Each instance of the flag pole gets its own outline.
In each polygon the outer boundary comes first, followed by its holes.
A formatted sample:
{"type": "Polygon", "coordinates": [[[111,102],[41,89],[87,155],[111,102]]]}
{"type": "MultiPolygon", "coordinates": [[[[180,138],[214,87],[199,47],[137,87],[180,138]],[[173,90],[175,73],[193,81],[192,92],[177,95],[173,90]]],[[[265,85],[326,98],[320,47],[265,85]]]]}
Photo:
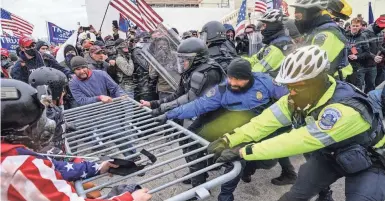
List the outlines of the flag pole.
{"type": "Polygon", "coordinates": [[[107,7],[105,11],[104,16],[102,20],[102,22],[100,26],[99,32],[100,32],[104,22],[106,15],[107,12],[110,4],[111,0],[108,2],[108,3],[107,7]]]}

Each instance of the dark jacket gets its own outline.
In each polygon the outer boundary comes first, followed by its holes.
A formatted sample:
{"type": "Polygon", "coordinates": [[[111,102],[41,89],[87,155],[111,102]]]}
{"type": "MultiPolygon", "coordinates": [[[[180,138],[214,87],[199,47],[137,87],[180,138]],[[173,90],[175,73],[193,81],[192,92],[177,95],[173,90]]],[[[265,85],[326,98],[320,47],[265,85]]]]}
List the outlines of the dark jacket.
{"type": "Polygon", "coordinates": [[[363,35],[361,31],[358,32],[358,33],[354,35],[350,32],[346,33],[346,37],[348,41],[349,45],[348,51],[348,55],[352,55],[352,48],[356,49],[358,53],[356,54],[357,58],[356,60],[351,60],[349,59],[350,64],[353,66],[354,70],[357,70],[358,68],[367,67],[374,67],[370,65],[373,59],[370,53],[370,50],[369,43],[366,38],[364,33],[363,35]]]}
{"type": "Polygon", "coordinates": [[[369,42],[369,45],[371,57],[372,58],[368,64],[367,62],[367,65],[374,66],[376,66],[376,64],[374,60],[374,58],[378,53],[379,51],[383,51],[384,49],[382,46],[383,42],[383,38],[381,34],[379,33],[375,33],[375,31],[373,29],[373,24],[371,25],[369,25],[367,29],[363,31],[363,33],[366,38],[369,42]]]}
{"type": "Polygon", "coordinates": [[[35,57],[31,59],[27,59],[27,58],[24,52],[20,52],[20,59],[22,60],[17,61],[13,68],[11,72],[11,77],[14,79],[22,81],[28,83],[28,80],[30,73],[36,69],[43,66],[51,67],[61,71],[68,77],[70,77],[72,73],[67,69],[59,64],[55,59],[53,56],[46,54],[42,54],[42,56],[37,52],[35,57]],[[25,66],[20,65],[23,62],[25,62],[25,66]]]}

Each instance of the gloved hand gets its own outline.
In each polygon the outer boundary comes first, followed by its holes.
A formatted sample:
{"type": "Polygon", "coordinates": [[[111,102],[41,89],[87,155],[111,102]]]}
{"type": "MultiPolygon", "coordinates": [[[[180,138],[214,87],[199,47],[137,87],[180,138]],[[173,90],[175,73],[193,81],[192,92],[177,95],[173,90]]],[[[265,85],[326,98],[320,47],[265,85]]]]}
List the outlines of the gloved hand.
{"type": "Polygon", "coordinates": [[[154,119],[154,121],[159,123],[160,124],[165,124],[167,121],[168,120],[166,114],[161,114],[163,115],[160,115],[154,119]]]}
{"type": "Polygon", "coordinates": [[[164,113],[161,111],[161,108],[155,108],[157,109],[153,109],[151,112],[151,115],[154,117],[158,116],[164,113]]]}
{"type": "Polygon", "coordinates": [[[73,132],[77,130],[76,125],[73,123],[66,123],[66,131],[69,132],[73,132]]]}
{"type": "Polygon", "coordinates": [[[229,149],[229,145],[224,138],[220,138],[216,140],[215,141],[210,143],[207,149],[209,155],[210,154],[214,154],[214,161],[219,157],[220,157],[222,152],[226,149],[229,149]]]}
{"type": "Polygon", "coordinates": [[[239,149],[241,148],[236,148],[232,149],[227,149],[222,152],[220,156],[215,162],[218,163],[223,163],[236,161],[241,159],[239,152],[239,149]]]}

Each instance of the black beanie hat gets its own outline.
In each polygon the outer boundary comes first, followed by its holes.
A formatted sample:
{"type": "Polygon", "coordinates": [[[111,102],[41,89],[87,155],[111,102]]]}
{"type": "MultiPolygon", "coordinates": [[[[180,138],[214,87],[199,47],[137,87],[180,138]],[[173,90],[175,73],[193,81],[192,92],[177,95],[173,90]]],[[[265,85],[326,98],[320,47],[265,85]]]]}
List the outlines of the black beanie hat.
{"type": "Polygon", "coordinates": [[[36,44],[36,47],[35,47],[37,51],[39,51],[41,47],[46,46],[49,48],[49,46],[46,42],[42,41],[38,41],[36,44]]]}
{"type": "Polygon", "coordinates": [[[242,58],[236,58],[229,64],[227,72],[228,76],[243,80],[248,80],[252,79],[253,75],[251,70],[251,66],[250,62],[242,58]]]}
{"type": "Polygon", "coordinates": [[[74,70],[75,69],[82,66],[87,67],[88,65],[86,61],[83,57],[79,56],[76,56],[72,58],[70,62],[71,68],[73,72],[74,70]]]}

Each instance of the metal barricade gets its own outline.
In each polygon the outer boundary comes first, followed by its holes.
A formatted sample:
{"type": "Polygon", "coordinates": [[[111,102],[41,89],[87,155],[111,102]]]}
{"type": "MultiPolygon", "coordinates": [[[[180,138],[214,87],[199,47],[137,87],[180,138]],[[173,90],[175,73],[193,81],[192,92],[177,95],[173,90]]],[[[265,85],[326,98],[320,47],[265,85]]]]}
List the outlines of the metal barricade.
{"type": "Polygon", "coordinates": [[[241,166],[239,162],[233,162],[234,168],[229,173],[210,179],[205,183],[190,190],[191,186],[179,184],[183,181],[217,168],[223,164],[212,164],[189,175],[188,167],[200,162],[204,162],[213,157],[213,155],[205,155],[192,161],[186,162],[184,158],[205,151],[209,142],[172,121],[161,125],[152,118],[149,108],[141,108],[139,103],[129,98],[119,98],[108,104],[96,103],[64,111],[66,121],[77,124],[77,131],[64,134],[67,154],[88,157],[95,157],[94,161],[98,161],[100,156],[106,156],[134,160],[138,166],[150,161],[137,150],[144,149],[157,156],[157,161],[141,170],[125,176],[119,176],[115,175],[111,178],[109,174],[99,175],[88,179],[76,181],[75,186],[77,193],[84,198],[87,193],[97,190],[102,190],[102,198],[106,197],[107,192],[106,188],[121,184],[131,184],[135,183],[150,189],[149,193],[153,194],[153,200],[166,200],[173,201],[186,200],[195,197],[199,199],[204,199],[210,196],[209,190],[234,178],[241,172],[241,166]],[[92,182],[98,185],[90,189],[84,190],[82,183],[92,182]],[[185,150],[193,145],[197,149],[185,150]]]}

